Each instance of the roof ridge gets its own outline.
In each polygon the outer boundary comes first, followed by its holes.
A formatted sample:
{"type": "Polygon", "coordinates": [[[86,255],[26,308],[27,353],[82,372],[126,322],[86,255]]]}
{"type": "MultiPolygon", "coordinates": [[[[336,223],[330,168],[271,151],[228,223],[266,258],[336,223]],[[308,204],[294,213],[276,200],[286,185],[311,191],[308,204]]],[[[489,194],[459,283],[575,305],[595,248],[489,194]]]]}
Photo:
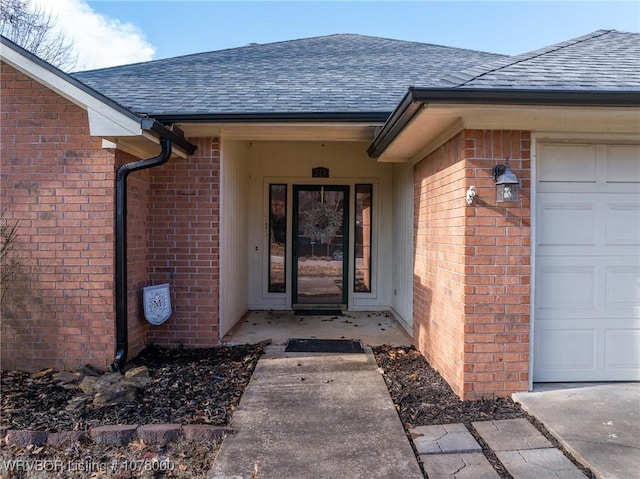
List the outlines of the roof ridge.
{"type": "MultiPolygon", "coordinates": [[[[485,75],[487,75],[503,69],[550,53],[555,52],[574,45],[615,32],[617,30],[598,30],[591,33],[569,40],[518,55],[502,59],[483,65],[479,65],[466,70],[472,76],[453,87],[455,88],[462,87],[485,75]],[[474,75],[473,74],[474,70],[484,70],[474,75]]],[[[443,80],[453,82],[463,80],[455,75],[451,75],[443,80]]]]}
{"type": "Polygon", "coordinates": [[[489,52],[468,48],[457,47],[413,40],[406,40],[388,37],[362,34],[358,33],[333,33],[331,34],[319,35],[307,37],[261,43],[248,43],[244,45],[219,49],[192,53],[132,63],[72,72],[73,75],[81,75],[144,65],[156,64],[162,62],[182,61],[197,57],[235,52],[248,49],[254,49],[262,47],[269,47],[335,38],[351,38],[375,40],[428,47],[464,52],[488,54],[496,56],[505,56],[504,54],[489,52]]]}

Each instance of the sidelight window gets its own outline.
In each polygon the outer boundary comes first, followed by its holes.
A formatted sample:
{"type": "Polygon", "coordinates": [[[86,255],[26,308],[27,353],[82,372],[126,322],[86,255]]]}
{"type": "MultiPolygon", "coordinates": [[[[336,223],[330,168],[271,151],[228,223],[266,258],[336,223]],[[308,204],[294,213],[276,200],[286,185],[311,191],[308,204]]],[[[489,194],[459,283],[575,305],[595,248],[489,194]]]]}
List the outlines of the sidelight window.
{"type": "Polygon", "coordinates": [[[287,205],[287,184],[271,184],[269,187],[269,279],[268,292],[284,293],[286,290],[286,253],[287,231],[286,215],[287,205]]]}
{"type": "Polygon", "coordinates": [[[373,185],[369,184],[359,184],[355,186],[355,198],[356,202],[355,207],[355,240],[354,269],[355,273],[354,292],[371,292],[371,265],[372,223],[372,197],[373,185]]]}

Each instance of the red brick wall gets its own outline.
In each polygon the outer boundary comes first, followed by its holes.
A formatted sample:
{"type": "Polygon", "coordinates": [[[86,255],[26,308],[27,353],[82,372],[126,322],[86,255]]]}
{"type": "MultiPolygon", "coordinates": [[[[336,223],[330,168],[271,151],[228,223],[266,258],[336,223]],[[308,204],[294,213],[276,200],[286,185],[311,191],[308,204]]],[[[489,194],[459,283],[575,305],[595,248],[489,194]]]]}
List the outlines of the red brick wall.
{"type": "Polygon", "coordinates": [[[32,370],[46,367],[73,368],[86,362],[105,367],[112,361],[114,349],[114,319],[113,274],[114,163],[113,154],[101,148],[101,140],[89,137],[88,119],[85,111],[5,64],[1,64],[0,139],[0,204],[8,210],[9,218],[19,221],[19,255],[23,265],[22,273],[2,306],[0,324],[2,368],[32,370]]]}
{"type": "Polygon", "coordinates": [[[415,188],[414,269],[414,338],[417,346],[433,367],[437,369],[452,386],[455,392],[460,395],[463,378],[464,346],[464,294],[465,210],[461,200],[465,182],[464,163],[461,159],[461,146],[459,137],[449,142],[415,166],[414,175],[415,188]]]}
{"type": "Polygon", "coordinates": [[[438,369],[459,396],[466,399],[508,395],[515,391],[526,390],[528,386],[530,273],[530,133],[515,131],[486,131],[474,130],[461,133],[415,166],[416,221],[414,300],[414,324],[416,343],[433,366],[438,369]],[[514,203],[496,203],[492,169],[498,163],[503,163],[506,156],[510,156],[510,167],[522,182],[521,199],[514,203]],[[467,206],[463,196],[470,185],[477,186],[478,196],[472,206],[467,206]]]}
{"type": "Polygon", "coordinates": [[[173,159],[161,166],[150,170],[149,248],[150,260],[150,280],[155,284],[171,282],[173,314],[164,324],[149,328],[149,342],[172,347],[183,345],[187,347],[208,347],[218,344],[219,286],[219,223],[220,159],[219,140],[215,138],[193,138],[189,140],[199,148],[189,160],[173,159]]]}

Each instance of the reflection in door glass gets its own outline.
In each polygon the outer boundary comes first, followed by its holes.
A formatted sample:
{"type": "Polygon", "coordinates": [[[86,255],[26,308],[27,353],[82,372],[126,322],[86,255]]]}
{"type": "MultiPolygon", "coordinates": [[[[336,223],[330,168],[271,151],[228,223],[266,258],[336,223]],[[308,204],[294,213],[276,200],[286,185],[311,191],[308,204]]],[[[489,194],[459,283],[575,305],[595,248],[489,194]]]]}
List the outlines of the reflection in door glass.
{"type": "Polygon", "coordinates": [[[354,292],[371,292],[371,271],[372,205],[372,184],[360,184],[355,186],[356,192],[355,237],[355,277],[354,292]]]}
{"type": "Polygon", "coordinates": [[[296,240],[297,270],[297,302],[307,304],[343,304],[345,297],[343,293],[344,267],[344,241],[345,207],[347,200],[345,189],[333,190],[328,187],[310,189],[298,189],[297,194],[297,236],[296,240]]]}
{"type": "Polygon", "coordinates": [[[287,185],[283,184],[271,184],[269,192],[269,203],[270,207],[269,214],[269,281],[268,292],[286,292],[286,240],[287,236],[286,225],[286,215],[287,185]]]}

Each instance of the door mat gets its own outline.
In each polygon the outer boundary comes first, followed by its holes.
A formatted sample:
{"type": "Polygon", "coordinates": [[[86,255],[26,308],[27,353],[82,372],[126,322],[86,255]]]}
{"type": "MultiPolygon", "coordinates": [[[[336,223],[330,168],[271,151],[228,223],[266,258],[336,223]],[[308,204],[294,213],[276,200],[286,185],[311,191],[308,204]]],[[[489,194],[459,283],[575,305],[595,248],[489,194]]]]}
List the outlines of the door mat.
{"type": "Polygon", "coordinates": [[[286,347],[285,352],[299,352],[322,353],[365,353],[361,340],[353,340],[341,339],[337,340],[315,339],[289,339],[286,347]]]}
{"type": "Polygon", "coordinates": [[[343,316],[342,310],[336,309],[294,309],[294,315],[311,316],[343,316]]]}

